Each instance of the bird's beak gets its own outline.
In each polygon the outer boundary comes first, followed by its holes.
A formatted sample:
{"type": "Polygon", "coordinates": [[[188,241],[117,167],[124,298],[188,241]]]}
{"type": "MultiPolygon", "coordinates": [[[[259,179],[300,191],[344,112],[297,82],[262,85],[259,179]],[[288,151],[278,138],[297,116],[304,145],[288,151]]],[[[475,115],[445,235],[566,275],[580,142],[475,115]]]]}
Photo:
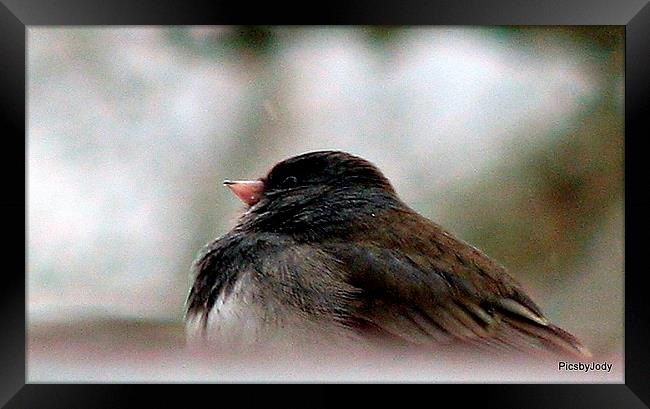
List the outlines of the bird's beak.
{"type": "Polygon", "coordinates": [[[243,181],[234,181],[226,180],[222,182],[234,192],[240,200],[250,206],[255,205],[261,198],[264,188],[264,182],[259,180],[243,181]]]}

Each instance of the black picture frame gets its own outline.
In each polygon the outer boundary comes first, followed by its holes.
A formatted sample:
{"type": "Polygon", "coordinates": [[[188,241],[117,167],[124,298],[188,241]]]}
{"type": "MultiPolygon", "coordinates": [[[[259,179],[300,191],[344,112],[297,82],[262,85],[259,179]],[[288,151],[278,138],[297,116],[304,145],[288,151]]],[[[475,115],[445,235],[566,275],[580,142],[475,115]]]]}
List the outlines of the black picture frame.
{"type": "MultiPolygon", "coordinates": [[[[477,0],[384,2],[362,1],[311,3],[282,5],[272,2],[255,5],[247,2],[201,1],[178,2],[147,0],[137,1],[115,0],[108,2],[93,0],[0,0],[0,81],[2,85],[0,96],[2,129],[7,131],[5,150],[2,156],[3,180],[2,210],[6,226],[2,249],[6,266],[3,270],[1,292],[0,404],[8,408],[128,407],[137,397],[150,404],[166,402],[179,392],[177,387],[144,389],[129,385],[64,385],[26,384],[25,339],[25,278],[27,257],[26,176],[26,31],[29,26],[52,25],[282,24],[501,25],[624,25],[626,38],[625,107],[625,378],[625,384],[485,385],[436,386],[434,393],[428,387],[421,398],[441,402],[451,399],[458,406],[475,399],[504,407],[529,408],[647,408],[650,402],[649,316],[643,279],[647,272],[642,266],[650,203],[643,188],[648,182],[642,166],[645,153],[642,144],[650,133],[648,108],[650,81],[650,6],[646,0],[593,1],[581,0],[504,0],[481,2],[477,0]],[[481,389],[468,394],[467,388],[481,389]]],[[[196,398],[223,404],[223,397],[212,389],[210,394],[184,393],[182,407],[193,405],[196,398]]],[[[337,403],[331,399],[319,394],[319,404],[337,403]]],[[[387,392],[376,391],[371,396],[380,397],[387,392]]],[[[263,404],[270,404],[265,394],[263,404]]],[[[277,396],[287,400],[286,393],[277,396]]],[[[243,399],[240,394],[230,398],[243,399]]]]}

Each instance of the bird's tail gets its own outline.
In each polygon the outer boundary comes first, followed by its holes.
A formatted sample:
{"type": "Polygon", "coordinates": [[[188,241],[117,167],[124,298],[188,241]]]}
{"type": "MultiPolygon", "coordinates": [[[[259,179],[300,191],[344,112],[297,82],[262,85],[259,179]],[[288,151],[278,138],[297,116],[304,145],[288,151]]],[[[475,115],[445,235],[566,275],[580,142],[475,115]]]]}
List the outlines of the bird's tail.
{"type": "Polygon", "coordinates": [[[549,323],[545,324],[504,317],[504,321],[517,331],[534,339],[546,349],[561,355],[568,355],[581,360],[587,360],[591,358],[592,354],[575,336],[555,325],[549,323]]]}

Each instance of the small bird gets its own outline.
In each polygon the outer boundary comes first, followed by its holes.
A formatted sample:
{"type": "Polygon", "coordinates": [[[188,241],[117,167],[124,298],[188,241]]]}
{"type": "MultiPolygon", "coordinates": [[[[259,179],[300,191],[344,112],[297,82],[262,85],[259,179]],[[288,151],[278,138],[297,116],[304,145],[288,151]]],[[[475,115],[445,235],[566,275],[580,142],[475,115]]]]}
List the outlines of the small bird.
{"type": "Polygon", "coordinates": [[[233,349],[266,345],[382,345],[419,349],[442,350],[456,347],[484,351],[531,354],[536,351],[585,359],[591,354],[574,336],[549,322],[540,309],[501,265],[476,248],[461,240],[406,205],[397,195],[389,180],[371,162],[341,151],[316,151],[289,158],[275,165],[266,176],[252,181],[227,181],[223,182],[248,206],[234,228],[205,247],[192,266],[194,281],[187,300],[186,323],[188,338],[191,342],[233,349]]]}

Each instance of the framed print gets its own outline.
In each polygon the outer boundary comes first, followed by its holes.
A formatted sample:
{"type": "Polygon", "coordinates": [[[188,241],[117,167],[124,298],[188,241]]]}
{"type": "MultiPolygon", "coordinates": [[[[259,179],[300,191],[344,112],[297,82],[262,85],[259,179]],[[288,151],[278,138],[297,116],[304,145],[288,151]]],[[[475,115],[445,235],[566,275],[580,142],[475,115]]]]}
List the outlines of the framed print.
{"type": "Polygon", "coordinates": [[[648,130],[644,103],[648,97],[647,65],[650,7],[644,1],[606,2],[434,2],[323,4],[310,9],[203,2],[49,2],[3,0],[0,6],[4,126],[12,135],[4,164],[12,182],[3,200],[10,228],[4,249],[11,263],[5,272],[1,403],[7,407],[121,407],[144,393],[133,384],[175,384],[155,394],[162,403],[182,384],[294,383],[413,383],[439,386],[435,392],[463,402],[476,395],[515,407],[648,407],[648,317],[643,294],[643,232],[647,227],[641,145],[648,130]],[[480,388],[480,394],[458,393],[460,388],[480,388]]]}

